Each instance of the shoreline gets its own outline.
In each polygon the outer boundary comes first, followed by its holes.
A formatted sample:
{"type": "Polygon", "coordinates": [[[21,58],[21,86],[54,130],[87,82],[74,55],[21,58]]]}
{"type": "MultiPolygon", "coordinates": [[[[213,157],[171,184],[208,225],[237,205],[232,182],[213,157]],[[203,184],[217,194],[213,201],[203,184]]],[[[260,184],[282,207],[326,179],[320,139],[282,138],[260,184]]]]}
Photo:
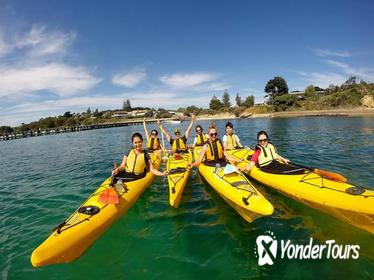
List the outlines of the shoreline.
{"type": "Polygon", "coordinates": [[[233,119],[240,119],[263,118],[277,118],[300,117],[335,117],[339,116],[346,117],[354,117],[363,116],[374,117],[374,108],[355,108],[353,109],[337,109],[315,110],[309,110],[291,111],[275,112],[256,114],[249,113],[243,112],[240,116],[236,116],[231,113],[227,113],[212,115],[202,115],[198,116],[198,119],[203,120],[210,120],[233,119]]]}

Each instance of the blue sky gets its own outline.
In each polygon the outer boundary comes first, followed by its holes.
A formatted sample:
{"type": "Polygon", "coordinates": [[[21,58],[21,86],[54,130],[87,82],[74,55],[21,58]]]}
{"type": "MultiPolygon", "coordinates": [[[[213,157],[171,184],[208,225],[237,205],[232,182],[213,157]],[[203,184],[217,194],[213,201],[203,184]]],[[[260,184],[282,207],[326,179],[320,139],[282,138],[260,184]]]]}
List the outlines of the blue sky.
{"type": "Polygon", "coordinates": [[[309,84],[326,87],[330,84],[341,84],[351,75],[355,75],[367,81],[374,82],[374,4],[370,1],[261,1],[186,1],[3,1],[0,5],[0,125],[16,125],[48,116],[60,115],[66,111],[79,112],[84,111],[89,107],[100,110],[120,108],[124,99],[130,99],[133,106],[175,108],[193,105],[206,108],[213,94],[221,97],[225,88],[229,91],[233,103],[237,92],[243,97],[253,94],[259,103],[264,97],[263,89],[267,81],[277,75],[284,77],[288,83],[290,90],[303,90],[309,84]]]}

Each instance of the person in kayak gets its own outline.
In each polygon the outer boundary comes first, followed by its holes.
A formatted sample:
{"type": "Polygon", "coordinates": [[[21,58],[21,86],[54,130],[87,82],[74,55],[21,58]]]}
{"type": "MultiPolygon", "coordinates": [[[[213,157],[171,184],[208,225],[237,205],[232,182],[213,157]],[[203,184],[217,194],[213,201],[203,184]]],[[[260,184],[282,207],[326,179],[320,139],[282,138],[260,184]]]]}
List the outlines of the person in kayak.
{"type": "MultiPolygon", "coordinates": [[[[251,162],[240,170],[248,172],[256,165],[258,165],[260,169],[265,172],[274,173],[284,173],[288,171],[296,170],[294,166],[288,165],[289,160],[279,155],[276,148],[269,140],[268,134],[264,131],[260,131],[257,135],[257,139],[258,143],[256,147],[255,153],[251,156],[251,162]],[[283,164],[279,162],[285,163],[283,164]]],[[[298,171],[301,169],[297,169],[298,171]]]]}
{"type": "Polygon", "coordinates": [[[211,124],[209,127],[209,138],[206,143],[203,147],[199,155],[199,157],[192,165],[191,163],[191,167],[197,167],[202,163],[209,166],[215,166],[218,164],[223,167],[227,165],[228,161],[235,163],[239,162],[235,158],[228,154],[224,148],[223,144],[217,136],[217,130],[215,124],[211,124]]]}
{"type": "Polygon", "coordinates": [[[117,176],[117,175],[128,180],[136,180],[145,177],[146,173],[149,171],[157,176],[163,176],[167,175],[167,172],[162,172],[153,167],[149,154],[143,149],[143,136],[139,133],[134,133],[132,136],[132,141],[133,147],[128,153],[124,155],[121,165],[112,171],[112,175],[117,176]]]}
{"type": "Polygon", "coordinates": [[[225,150],[230,150],[242,148],[244,147],[241,145],[239,137],[233,131],[233,124],[230,122],[229,121],[226,125],[226,133],[223,137],[223,143],[225,150]]]}
{"type": "Polygon", "coordinates": [[[147,141],[146,148],[147,151],[152,152],[156,152],[161,154],[161,149],[162,151],[163,147],[159,138],[158,137],[158,131],[155,129],[152,130],[150,134],[149,135],[148,129],[146,123],[146,118],[144,118],[143,123],[143,125],[147,141]]]}
{"type": "Polygon", "coordinates": [[[158,124],[161,131],[166,137],[168,141],[172,147],[172,151],[175,153],[184,153],[188,151],[187,140],[189,136],[195,119],[196,119],[195,115],[192,115],[190,124],[189,125],[186,130],[184,135],[182,136],[181,137],[181,132],[179,128],[174,129],[175,138],[172,138],[162,125],[162,124],[158,119],[157,124],[158,124]]]}
{"type": "Polygon", "coordinates": [[[202,129],[201,125],[197,125],[195,129],[196,135],[194,141],[192,145],[192,147],[198,146],[202,146],[206,143],[209,138],[209,135],[208,135],[203,132],[203,127],[202,129]]]}

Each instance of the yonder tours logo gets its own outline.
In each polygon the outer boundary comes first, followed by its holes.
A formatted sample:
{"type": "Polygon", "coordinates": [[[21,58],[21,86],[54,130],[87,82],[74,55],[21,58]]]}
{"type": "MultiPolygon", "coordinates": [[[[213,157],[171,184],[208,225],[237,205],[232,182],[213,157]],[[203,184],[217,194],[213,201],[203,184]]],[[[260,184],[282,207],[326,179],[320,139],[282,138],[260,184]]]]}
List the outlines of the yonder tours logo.
{"type": "Polygon", "coordinates": [[[307,244],[296,244],[288,240],[277,240],[273,232],[267,230],[264,235],[258,236],[256,240],[255,253],[258,258],[258,265],[262,266],[267,264],[272,265],[275,263],[277,258],[284,259],[324,259],[322,258],[331,259],[340,259],[344,260],[351,259],[358,259],[360,247],[359,245],[347,245],[337,244],[335,240],[327,240],[322,244],[315,244],[312,237],[307,244]]]}

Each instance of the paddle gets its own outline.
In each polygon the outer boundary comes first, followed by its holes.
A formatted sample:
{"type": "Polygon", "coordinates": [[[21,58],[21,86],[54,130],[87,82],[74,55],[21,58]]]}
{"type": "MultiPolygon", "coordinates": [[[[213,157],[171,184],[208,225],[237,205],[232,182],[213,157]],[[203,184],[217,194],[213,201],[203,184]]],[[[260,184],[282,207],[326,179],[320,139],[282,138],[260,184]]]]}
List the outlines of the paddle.
{"type": "Polygon", "coordinates": [[[340,174],[324,170],[306,166],[292,162],[289,162],[289,164],[296,166],[312,171],[316,173],[322,177],[336,181],[344,182],[344,183],[348,181],[347,178],[340,174]]]}
{"type": "MultiPolygon", "coordinates": [[[[119,200],[118,195],[113,186],[114,179],[114,175],[111,176],[111,181],[109,185],[110,187],[105,190],[101,193],[99,197],[99,201],[106,204],[118,204],[119,202],[119,200]]],[[[117,168],[118,165],[116,161],[114,161],[114,168],[117,168]]]]}

